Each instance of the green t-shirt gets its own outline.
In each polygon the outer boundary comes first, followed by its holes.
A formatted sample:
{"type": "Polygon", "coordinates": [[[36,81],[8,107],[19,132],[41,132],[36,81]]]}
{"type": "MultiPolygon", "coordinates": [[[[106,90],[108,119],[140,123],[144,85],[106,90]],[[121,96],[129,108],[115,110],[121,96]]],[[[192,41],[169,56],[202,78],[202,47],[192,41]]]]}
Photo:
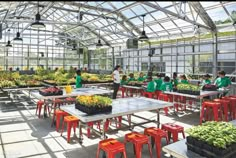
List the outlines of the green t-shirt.
{"type": "Polygon", "coordinates": [[[76,79],[76,88],[81,88],[82,86],[82,82],[81,84],[82,80],[80,75],[79,77],[77,74],[76,79]]]}
{"type": "Polygon", "coordinates": [[[178,85],[178,79],[176,78],[174,79],[173,80],[174,84],[173,82],[174,86],[176,86],[178,85]]]}
{"type": "Polygon", "coordinates": [[[160,88],[161,91],[172,91],[173,89],[172,83],[170,82],[163,82],[160,88]]]}
{"type": "Polygon", "coordinates": [[[181,80],[181,83],[188,84],[188,81],[186,80],[181,80]]]}
{"type": "Polygon", "coordinates": [[[130,78],[129,77],[128,82],[133,81],[135,81],[135,78],[130,78]]]}
{"type": "Polygon", "coordinates": [[[150,92],[155,92],[156,90],[156,82],[154,81],[150,81],[147,86],[147,90],[145,91],[150,92]]]}
{"type": "Polygon", "coordinates": [[[160,88],[162,84],[162,82],[163,82],[161,78],[154,80],[155,81],[157,85],[156,86],[156,90],[160,90],[160,88]]]}
{"type": "Polygon", "coordinates": [[[231,85],[231,80],[227,77],[222,77],[224,78],[218,77],[215,82],[215,83],[219,88],[226,87],[230,85],[231,85]]]}
{"type": "Polygon", "coordinates": [[[138,77],[137,81],[144,81],[146,79],[143,77],[138,77]]]}
{"type": "Polygon", "coordinates": [[[211,84],[211,80],[207,79],[202,81],[204,82],[202,83],[203,85],[210,84],[211,84]]]}
{"type": "Polygon", "coordinates": [[[120,85],[125,85],[129,82],[125,80],[121,80],[120,85]]]}

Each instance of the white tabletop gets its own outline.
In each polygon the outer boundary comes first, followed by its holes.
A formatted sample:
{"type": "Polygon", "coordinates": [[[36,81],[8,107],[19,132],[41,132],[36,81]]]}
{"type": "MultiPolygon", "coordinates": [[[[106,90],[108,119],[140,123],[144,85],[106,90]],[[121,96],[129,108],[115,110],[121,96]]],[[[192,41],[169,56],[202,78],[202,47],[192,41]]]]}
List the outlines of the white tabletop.
{"type": "Polygon", "coordinates": [[[90,115],[86,115],[88,114],[82,112],[77,109],[75,109],[75,105],[69,105],[61,106],[60,108],[70,114],[77,117],[78,118],[83,122],[88,122],[106,119],[109,118],[131,114],[138,112],[153,110],[154,110],[170,106],[173,106],[173,104],[169,102],[161,101],[159,100],[142,97],[133,97],[131,98],[124,98],[113,100],[112,107],[112,112],[107,114],[102,114],[90,115]]]}
{"type": "Polygon", "coordinates": [[[104,89],[96,88],[98,89],[88,88],[80,88],[76,89],[72,89],[74,90],[70,93],[68,94],[67,95],[64,89],[63,90],[63,95],[49,96],[44,96],[40,94],[39,95],[39,91],[35,91],[31,92],[31,95],[36,98],[40,100],[47,99],[66,98],[64,97],[74,97],[80,95],[90,95],[107,94],[111,93],[114,91],[104,89]]]}
{"type": "Polygon", "coordinates": [[[137,90],[142,89],[143,89],[143,87],[133,86],[125,85],[120,86],[123,87],[133,89],[139,89],[137,90]]]}
{"type": "Polygon", "coordinates": [[[165,91],[164,93],[174,95],[185,96],[186,97],[198,99],[201,98],[208,96],[216,95],[221,92],[217,91],[200,91],[200,95],[193,95],[181,93],[175,92],[169,92],[165,91]]]}

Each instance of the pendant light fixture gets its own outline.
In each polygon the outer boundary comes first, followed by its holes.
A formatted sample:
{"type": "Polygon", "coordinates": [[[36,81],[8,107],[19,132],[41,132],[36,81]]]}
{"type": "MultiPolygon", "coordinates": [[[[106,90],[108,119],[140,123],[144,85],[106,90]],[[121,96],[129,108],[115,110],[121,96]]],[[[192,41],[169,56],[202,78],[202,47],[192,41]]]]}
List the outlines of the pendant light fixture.
{"type": "Polygon", "coordinates": [[[45,26],[45,24],[41,22],[40,23],[41,17],[39,13],[39,0],[38,2],[38,9],[37,7],[38,11],[37,14],[35,16],[35,23],[34,21],[31,25],[31,27],[36,28],[44,28],[45,26]]]}
{"type": "Polygon", "coordinates": [[[19,21],[18,23],[18,31],[15,38],[13,40],[18,41],[22,41],[24,40],[20,37],[19,26],[19,21]]]}
{"type": "Polygon", "coordinates": [[[12,45],[10,41],[10,29],[8,29],[8,33],[9,31],[8,36],[8,40],[6,46],[7,47],[12,47],[12,45]]]}
{"type": "Polygon", "coordinates": [[[143,18],[143,30],[140,37],[139,38],[140,41],[148,41],[149,39],[144,30],[144,18],[146,15],[144,14],[142,15],[141,15],[143,18]]]}
{"type": "Polygon", "coordinates": [[[103,46],[100,39],[100,29],[99,31],[99,35],[98,44],[97,42],[96,47],[102,47],[103,46]]]}

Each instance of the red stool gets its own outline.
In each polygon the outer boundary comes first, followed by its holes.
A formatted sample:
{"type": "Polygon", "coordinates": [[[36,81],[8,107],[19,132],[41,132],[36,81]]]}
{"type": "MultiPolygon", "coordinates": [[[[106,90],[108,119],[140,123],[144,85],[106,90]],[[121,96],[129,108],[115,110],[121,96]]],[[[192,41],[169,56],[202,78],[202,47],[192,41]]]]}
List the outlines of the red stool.
{"type": "MultiPolygon", "coordinates": [[[[61,110],[56,110],[55,114],[56,116],[56,131],[58,131],[59,130],[60,122],[61,117],[65,118],[63,117],[70,115],[66,112],[61,110]]],[[[54,122],[54,121],[53,120],[53,122],[54,122]]]]}
{"type": "Polygon", "coordinates": [[[155,94],[155,92],[148,92],[144,91],[143,94],[143,96],[150,98],[154,98],[153,97],[155,94]]]}
{"type": "Polygon", "coordinates": [[[228,122],[228,109],[230,105],[230,100],[222,99],[214,99],[213,101],[221,103],[221,105],[223,108],[224,117],[224,121],[228,122]]]}
{"type": "Polygon", "coordinates": [[[133,133],[129,133],[125,135],[125,145],[127,142],[131,142],[134,145],[135,149],[136,158],[141,158],[141,153],[143,144],[147,144],[149,149],[150,157],[152,158],[152,154],[151,147],[148,136],[141,134],[137,132],[131,132],[133,133]]]}
{"type": "MultiPolygon", "coordinates": [[[[93,128],[94,123],[97,123],[95,122],[89,122],[88,121],[87,126],[89,126],[87,129],[87,136],[89,139],[91,135],[91,131],[90,128],[93,128]]],[[[109,127],[109,122],[110,122],[108,118],[105,123],[105,126],[104,130],[107,131],[109,127]]],[[[98,120],[97,125],[97,127],[100,131],[101,127],[100,129],[100,123],[98,120]]]]}
{"type": "MultiPolygon", "coordinates": [[[[64,124],[67,123],[67,140],[68,144],[70,141],[71,129],[73,125],[74,132],[75,134],[76,130],[77,125],[78,127],[79,119],[74,116],[65,116],[62,124],[61,137],[64,129],[64,124]]],[[[80,134],[82,134],[82,133],[80,130],[80,134]]]]}
{"type": "Polygon", "coordinates": [[[156,89],[155,93],[157,100],[159,97],[159,96],[162,92],[163,91],[157,90],[156,89]]]}
{"type": "Polygon", "coordinates": [[[210,107],[213,111],[214,120],[217,121],[218,121],[218,110],[220,107],[221,103],[214,102],[210,101],[206,101],[202,103],[202,107],[200,117],[200,124],[202,124],[203,116],[204,118],[204,112],[206,108],[206,120],[210,120],[208,119],[209,111],[210,107]]]}
{"type": "Polygon", "coordinates": [[[168,137],[170,141],[171,135],[172,133],[173,138],[173,142],[179,141],[178,140],[178,133],[182,133],[184,139],[185,137],[184,131],[184,127],[182,127],[182,126],[171,123],[165,123],[167,124],[162,124],[162,125],[161,129],[167,131],[168,133],[168,137]]]}
{"type": "Polygon", "coordinates": [[[122,98],[124,98],[124,94],[126,89],[125,87],[119,87],[119,89],[122,93],[122,98]]]}
{"type": "Polygon", "coordinates": [[[236,97],[231,97],[233,96],[229,97],[222,97],[222,99],[226,99],[230,101],[230,105],[229,109],[230,113],[230,116],[232,120],[236,119],[236,97]]]}
{"type": "MultiPolygon", "coordinates": [[[[60,106],[64,104],[64,102],[60,99],[57,99],[53,100],[52,110],[54,111],[52,121],[51,126],[53,126],[55,119],[56,115],[56,111],[57,107],[60,108],[60,106]]],[[[50,113],[49,114],[50,116],[50,113]]]]}
{"type": "Polygon", "coordinates": [[[40,100],[37,102],[36,112],[36,116],[38,111],[39,113],[38,114],[38,118],[40,118],[42,106],[44,105],[44,101],[40,100]]]}
{"type": "Polygon", "coordinates": [[[149,127],[151,128],[145,128],[144,133],[146,135],[151,136],[152,140],[154,139],[156,147],[157,157],[158,158],[162,157],[161,156],[161,138],[164,138],[162,137],[166,138],[167,145],[168,144],[169,144],[167,132],[158,128],[154,127],[149,127]]]}
{"type": "MultiPolygon", "coordinates": [[[[170,99],[169,95],[161,93],[160,92],[158,100],[160,100],[170,102],[171,101],[171,97],[170,99]]],[[[168,107],[164,107],[164,111],[166,116],[168,115],[168,107]]]]}
{"type": "Polygon", "coordinates": [[[77,101],[76,100],[75,98],[68,97],[70,98],[66,98],[65,100],[67,104],[73,104],[77,101]]]}
{"type": "Polygon", "coordinates": [[[96,158],[99,158],[100,151],[101,149],[106,152],[108,156],[106,157],[111,158],[115,158],[115,155],[118,153],[123,153],[124,158],[127,158],[126,154],[125,145],[122,143],[116,140],[116,139],[111,138],[109,139],[103,140],[99,142],[96,155],[96,158]]]}

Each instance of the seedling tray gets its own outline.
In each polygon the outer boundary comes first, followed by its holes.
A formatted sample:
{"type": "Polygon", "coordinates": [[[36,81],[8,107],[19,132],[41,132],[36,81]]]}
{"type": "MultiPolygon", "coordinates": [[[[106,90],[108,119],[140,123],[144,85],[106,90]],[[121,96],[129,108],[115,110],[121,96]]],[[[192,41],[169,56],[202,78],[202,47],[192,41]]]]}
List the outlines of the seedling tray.
{"type": "Polygon", "coordinates": [[[91,115],[103,113],[110,113],[112,110],[112,106],[99,107],[97,106],[87,107],[89,106],[82,105],[78,103],[76,103],[75,106],[75,108],[89,115],[91,115]]]}

